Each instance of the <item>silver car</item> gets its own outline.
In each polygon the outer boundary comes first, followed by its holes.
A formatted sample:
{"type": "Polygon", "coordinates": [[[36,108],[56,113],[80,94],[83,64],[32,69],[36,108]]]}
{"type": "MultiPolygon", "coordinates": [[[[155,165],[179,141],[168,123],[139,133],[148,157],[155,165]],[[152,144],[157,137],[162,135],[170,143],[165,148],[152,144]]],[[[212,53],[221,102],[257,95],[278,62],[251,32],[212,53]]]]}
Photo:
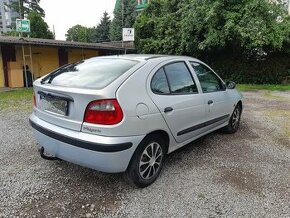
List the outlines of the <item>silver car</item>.
{"type": "Polygon", "coordinates": [[[35,136],[40,145],[40,153],[43,158],[51,160],[60,159],[100,171],[110,173],[125,172],[132,183],[139,187],[145,187],[153,183],[159,175],[166,155],[202,136],[221,128],[230,133],[234,133],[238,130],[242,109],[242,96],[235,88],[235,83],[231,82],[226,84],[211,68],[199,60],[189,57],[154,55],[125,55],[123,56],[110,56],[93,58],[64,66],[34,82],[34,107],[30,122],[35,136]]]}

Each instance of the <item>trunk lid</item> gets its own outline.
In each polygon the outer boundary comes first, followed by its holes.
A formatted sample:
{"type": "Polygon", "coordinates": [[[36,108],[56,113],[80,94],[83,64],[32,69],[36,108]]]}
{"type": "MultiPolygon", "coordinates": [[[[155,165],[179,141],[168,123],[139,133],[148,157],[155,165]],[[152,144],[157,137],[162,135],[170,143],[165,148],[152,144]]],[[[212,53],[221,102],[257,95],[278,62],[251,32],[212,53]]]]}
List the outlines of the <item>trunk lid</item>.
{"type": "Polygon", "coordinates": [[[85,112],[87,106],[90,102],[95,100],[102,99],[110,97],[112,98],[114,96],[104,96],[102,90],[96,90],[80,89],[64,87],[58,87],[47,84],[43,85],[39,83],[40,84],[34,84],[34,93],[36,100],[36,105],[35,112],[36,116],[45,121],[58,126],[77,131],[81,131],[83,121],[85,112]]]}

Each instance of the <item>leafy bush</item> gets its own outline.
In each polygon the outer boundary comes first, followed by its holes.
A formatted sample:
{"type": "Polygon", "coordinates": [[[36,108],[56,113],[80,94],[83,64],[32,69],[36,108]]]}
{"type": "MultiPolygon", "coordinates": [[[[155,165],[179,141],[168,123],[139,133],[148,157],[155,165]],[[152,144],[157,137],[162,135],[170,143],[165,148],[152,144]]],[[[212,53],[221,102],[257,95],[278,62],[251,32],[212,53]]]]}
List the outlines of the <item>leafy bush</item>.
{"type": "Polygon", "coordinates": [[[229,54],[228,55],[222,54],[210,55],[212,57],[200,58],[207,63],[220,75],[227,80],[231,80],[240,83],[265,84],[281,84],[285,80],[287,76],[290,76],[290,55],[286,53],[276,53],[262,60],[251,59],[247,59],[242,57],[236,57],[229,54]]]}
{"type": "Polygon", "coordinates": [[[140,53],[188,55],[200,58],[214,67],[220,74],[229,79],[244,83],[278,83],[282,82],[290,68],[289,64],[290,56],[289,42],[290,30],[290,18],[282,4],[275,3],[271,3],[267,0],[166,0],[155,0],[138,16],[135,25],[137,38],[136,43],[137,48],[140,53]]]}

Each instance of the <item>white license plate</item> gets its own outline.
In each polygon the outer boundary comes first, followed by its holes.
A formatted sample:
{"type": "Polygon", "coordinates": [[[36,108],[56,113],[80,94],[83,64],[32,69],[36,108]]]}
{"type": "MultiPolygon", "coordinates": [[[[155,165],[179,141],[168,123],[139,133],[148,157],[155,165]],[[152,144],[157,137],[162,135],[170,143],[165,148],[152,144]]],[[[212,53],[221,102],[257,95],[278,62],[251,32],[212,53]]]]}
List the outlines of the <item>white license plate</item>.
{"type": "Polygon", "coordinates": [[[59,98],[55,96],[50,96],[40,95],[40,101],[38,106],[41,110],[57,114],[65,116],[69,115],[68,114],[68,101],[61,98],[59,98]]]}

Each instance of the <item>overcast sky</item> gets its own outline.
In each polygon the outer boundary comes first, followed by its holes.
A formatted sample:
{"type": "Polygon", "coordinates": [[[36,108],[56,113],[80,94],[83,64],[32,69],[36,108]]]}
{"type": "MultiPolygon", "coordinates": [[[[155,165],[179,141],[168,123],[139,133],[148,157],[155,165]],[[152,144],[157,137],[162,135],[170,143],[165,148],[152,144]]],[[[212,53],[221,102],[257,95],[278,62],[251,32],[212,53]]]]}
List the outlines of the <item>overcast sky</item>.
{"type": "Polygon", "coordinates": [[[77,1],[67,0],[41,0],[40,5],[45,11],[46,15],[45,20],[48,24],[51,30],[53,30],[53,25],[55,26],[56,38],[60,40],[65,40],[65,35],[68,29],[74,25],[79,24],[89,27],[96,26],[102,16],[104,11],[107,11],[112,18],[112,15],[115,3],[115,0],[81,0],[77,1]]]}

